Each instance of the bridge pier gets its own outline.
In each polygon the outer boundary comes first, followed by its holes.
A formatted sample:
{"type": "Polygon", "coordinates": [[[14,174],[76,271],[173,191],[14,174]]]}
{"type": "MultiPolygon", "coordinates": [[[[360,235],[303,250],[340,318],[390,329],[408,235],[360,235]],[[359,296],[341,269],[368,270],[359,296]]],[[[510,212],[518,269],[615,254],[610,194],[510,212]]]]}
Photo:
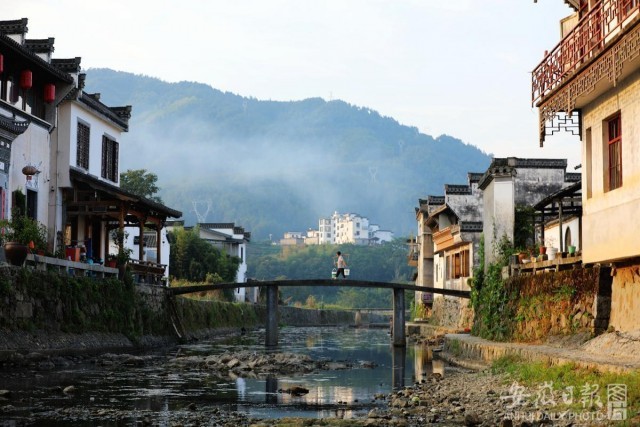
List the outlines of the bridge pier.
{"type": "Polygon", "coordinates": [[[267,312],[266,315],[266,329],[265,346],[270,347],[274,347],[278,345],[278,286],[273,285],[266,287],[267,294],[266,303],[267,312]]]}
{"type": "Polygon", "coordinates": [[[406,347],[405,328],[405,308],[404,289],[400,288],[393,288],[393,312],[392,335],[393,346],[398,347],[406,347]]]}

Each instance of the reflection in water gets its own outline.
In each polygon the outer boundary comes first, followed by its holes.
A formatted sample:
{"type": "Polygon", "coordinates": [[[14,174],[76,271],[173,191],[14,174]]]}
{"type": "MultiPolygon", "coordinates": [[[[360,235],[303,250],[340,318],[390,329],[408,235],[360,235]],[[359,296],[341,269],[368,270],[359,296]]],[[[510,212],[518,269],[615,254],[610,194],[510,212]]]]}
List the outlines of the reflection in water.
{"type": "MultiPolygon", "coordinates": [[[[245,335],[222,341],[203,341],[182,346],[176,351],[154,353],[143,365],[135,366],[90,364],[57,369],[46,372],[0,372],[0,384],[16,397],[15,402],[26,402],[13,414],[32,412],[28,402],[39,402],[40,415],[60,407],[84,409],[89,401],[92,409],[116,409],[126,411],[148,410],[160,415],[183,409],[192,403],[203,409],[214,407],[234,408],[252,417],[261,418],[279,418],[285,416],[311,417],[315,418],[340,416],[348,418],[367,413],[373,406],[385,404],[372,398],[377,394],[386,394],[421,380],[433,372],[444,373],[444,362],[432,359],[431,350],[425,345],[410,345],[406,348],[390,346],[387,329],[324,328],[282,328],[280,351],[306,354],[315,360],[330,360],[350,365],[350,369],[323,371],[291,375],[270,375],[265,378],[231,378],[203,370],[177,370],[168,363],[177,357],[215,357],[226,353],[250,350],[257,355],[264,354],[264,331],[251,331],[245,335]],[[53,394],[48,390],[61,384],[74,384],[77,393],[71,395],[53,394]],[[310,392],[302,396],[279,393],[277,389],[289,389],[295,386],[307,388],[310,392]]],[[[54,425],[43,415],[35,425],[54,425]]],[[[67,420],[61,425],[80,426],[88,425],[67,420]]]]}
{"type": "Polygon", "coordinates": [[[430,347],[425,344],[422,343],[414,345],[414,354],[415,352],[414,363],[415,378],[418,382],[422,378],[426,377],[431,371],[432,351],[430,347]]]}
{"type": "Polygon", "coordinates": [[[404,388],[405,384],[405,377],[406,355],[406,347],[398,347],[392,346],[392,383],[393,389],[400,389],[404,388]]]}
{"type": "Polygon", "coordinates": [[[272,375],[268,375],[266,379],[265,388],[265,403],[270,404],[277,404],[278,400],[278,381],[276,377],[272,375]]]}
{"type": "Polygon", "coordinates": [[[438,360],[436,359],[432,361],[432,365],[433,373],[435,374],[439,374],[444,377],[445,371],[445,364],[443,360],[438,360]]]}

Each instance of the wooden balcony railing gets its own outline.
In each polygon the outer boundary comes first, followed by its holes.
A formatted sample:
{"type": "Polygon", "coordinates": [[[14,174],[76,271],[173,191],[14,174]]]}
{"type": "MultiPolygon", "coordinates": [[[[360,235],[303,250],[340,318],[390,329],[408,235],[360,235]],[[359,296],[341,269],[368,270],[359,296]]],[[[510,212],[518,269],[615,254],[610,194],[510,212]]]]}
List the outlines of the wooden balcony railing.
{"type": "Polygon", "coordinates": [[[585,15],[580,20],[576,27],[564,37],[558,45],[548,53],[539,65],[532,71],[532,105],[534,105],[553,90],[562,84],[565,79],[577,71],[587,62],[604,49],[608,42],[621,32],[624,27],[634,20],[640,6],[640,0],[602,0],[585,15]]]}
{"type": "Polygon", "coordinates": [[[164,264],[160,264],[148,261],[136,260],[130,260],[128,264],[134,277],[134,281],[137,283],[158,284],[164,284],[162,281],[165,273],[166,265],[164,264]]]}
{"type": "Polygon", "coordinates": [[[101,278],[118,276],[118,269],[104,266],[100,264],[92,264],[84,262],[79,262],[63,259],[33,254],[28,254],[25,264],[36,269],[46,271],[56,271],[59,273],[74,276],[84,276],[101,278]]]}

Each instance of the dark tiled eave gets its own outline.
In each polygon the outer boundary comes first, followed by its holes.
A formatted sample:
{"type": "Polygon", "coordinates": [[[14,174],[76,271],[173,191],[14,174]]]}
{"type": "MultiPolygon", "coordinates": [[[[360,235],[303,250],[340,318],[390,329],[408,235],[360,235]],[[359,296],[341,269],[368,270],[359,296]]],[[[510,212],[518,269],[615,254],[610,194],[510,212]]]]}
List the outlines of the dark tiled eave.
{"type": "Polygon", "coordinates": [[[54,51],[54,47],[55,39],[51,37],[46,39],[26,39],[24,43],[25,48],[35,53],[51,53],[54,51]]]}
{"type": "Polygon", "coordinates": [[[79,73],[81,69],[80,65],[81,61],[81,57],[74,57],[76,58],[54,59],[51,60],[51,65],[64,72],[69,73],[79,73]]]}
{"type": "Polygon", "coordinates": [[[473,192],[471,192],[471,188],[467,185],[463,185],[445,184],[445,194],[452,194],[469,195],[473,192]]]}
{"type": "Polygon", "coordinates": [[[99,95],[93,95],[82,92],[79,97],[78,100],[98,112],[102,114],[121,127],[124,131],[128,131],[128,121],[131,115],[131,106],[117,107],[109,107],[99,101],[99,95]]]}
{"type": "Polygon", "coordinates": [[[0,129],[15,135],[16,137],[26,131],[30,123],[29,121],[16,121],[12,119],[0,115],[0,129]]]}
{"type": "Polygon", "coordinates": [[[28,30],[28,18],[23,18],[16,20],[12,20],[0,21],[0,34],[25,34],[28,30]]]}
{"type": "Polygon", "coordinates": [[[566,173],[565,177],[565,181],[568,182],[580,182],[581,180],[581,173],[566,173]]]}
{"type": "Polygon", "coordinates": [[[10,49],[27,62],[31,62],[35,66],[39,68],[44,72],[53,76],[57,79],[65,83],[71,84],[75,82],[72,76],[56,68],[40,57],[5,34],[0,33],[0,50],[4,48],[10,49]]]}
{"type": "Polygon", "coordinates": [[[463,232],[482,232],[483,230],[483,223],[481,222],[467,221],[463,221],[461,222],[460,223],[460,230],[463,232]]]}

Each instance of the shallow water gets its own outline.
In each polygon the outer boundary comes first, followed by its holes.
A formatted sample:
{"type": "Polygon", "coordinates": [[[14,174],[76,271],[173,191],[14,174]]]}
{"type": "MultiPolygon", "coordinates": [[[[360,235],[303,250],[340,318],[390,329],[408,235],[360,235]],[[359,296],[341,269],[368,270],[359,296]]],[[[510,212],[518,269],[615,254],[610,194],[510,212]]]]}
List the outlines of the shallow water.
{"type": "Polygon", "coordinates": [[[128,425],[122,421],[133,422],[146,414],[153,413],[154,425],[169,425],[170,414],[185,410],[190,405],[202,409],[218,408],[222,411],[235,411],[253,418],[280,418],[284,416],[319,417],[348,417],[364,414],[382,402],[373,400],[375,394],[386,394],[393,390],[418,381],[433,371],[444,373],[443,362],[432,361],[431,350],[422,345],[410,345],[405,349],[393,349],[387,329],[325,328],[283,328],[280,332],[280,346],[273,351],[264,348],[264,330],[252,331],[247,334],[222,340],[199,342],[148,354],[143,366],[104,366],[94,363],[75,364],[71,367],[40,371],[0,372],[0,389],[9,389],[13,393],[8,401],[0,401],[0,426],[23,425],[55,425],[76,426],[95,425],[95,419],[100,420],[100,425],[128,425]],[[220,377],[206,371],[173,371],[166,363],[178,355],[198,355],[205,356],[241,350],[291,352],[307,354],[315,360],[343,361],[353,363],[354,369],[317,372],[292,376],[280,375],[265,379],[220,377]],[[296,385],[310,389],[308,394],[299,397],[277,392],[296,385]],[[65,395],[60,389],[70,385],[75,387],[75,393],[65,395]],[[361,366],[361,362],[373,362],[373,368],[361,366]]]}

